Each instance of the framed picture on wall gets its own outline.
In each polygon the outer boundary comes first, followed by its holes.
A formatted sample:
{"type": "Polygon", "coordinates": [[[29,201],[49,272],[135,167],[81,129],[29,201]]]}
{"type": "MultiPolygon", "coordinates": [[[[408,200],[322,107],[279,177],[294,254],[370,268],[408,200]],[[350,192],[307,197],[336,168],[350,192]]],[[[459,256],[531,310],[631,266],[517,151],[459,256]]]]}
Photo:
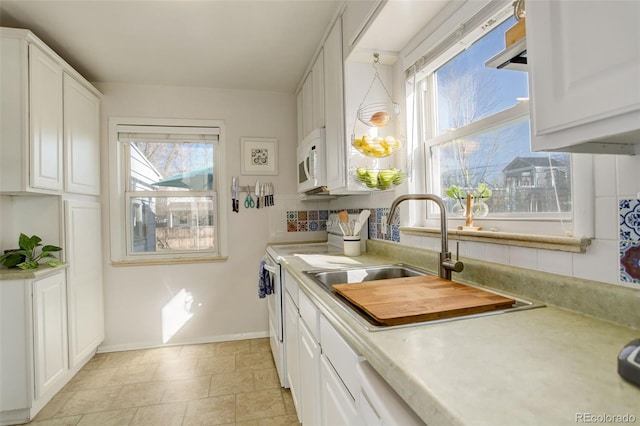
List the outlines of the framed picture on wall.
{"type": "Polygon", "coordinates": [[[273,138],[241,137],[241,173],[244,175],[278,175],[278,153],[277,148],[278,140],[273,138]]]}

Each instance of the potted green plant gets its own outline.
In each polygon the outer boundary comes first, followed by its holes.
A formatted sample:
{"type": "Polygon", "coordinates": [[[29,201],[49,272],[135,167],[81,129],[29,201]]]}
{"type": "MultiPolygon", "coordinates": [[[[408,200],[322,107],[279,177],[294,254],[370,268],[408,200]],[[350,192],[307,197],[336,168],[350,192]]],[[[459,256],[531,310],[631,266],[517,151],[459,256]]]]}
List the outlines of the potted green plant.
{"type": "Polygon", "coordinates": [[[492,195],[492,191],[486,183],[479,183],[477,188],[473,190],[472,195],[474,201],[473,206],[473,212],[474,216],[482,217],[488,215],[489,209],[485,201],[489,199],[492,195]]]}
{"type": "Polygon", "coordinates": [[[56,258],[53,253],[61,251],[61,248],[53,245],[41,245],[42,239],[36,235],[29,237],[21,232],[19,239],[19,249],[6,251],[0,258],[0,264],[9,268],[16,267],[25,270],[38,268],[42,259],[50,259],[44,262],[44,263],[52,267],[60,266],[62,262],[56,258]]]}
{"type": "Polygon", "coordinates": [[[451,185],[445,192],[446,195],[456,201],[452,207],[452,213],[461,216],[465,216],[466,210],[465,202],[462,200],[466,200],[467,196],[467,193],[456,185],[451,185]]]}

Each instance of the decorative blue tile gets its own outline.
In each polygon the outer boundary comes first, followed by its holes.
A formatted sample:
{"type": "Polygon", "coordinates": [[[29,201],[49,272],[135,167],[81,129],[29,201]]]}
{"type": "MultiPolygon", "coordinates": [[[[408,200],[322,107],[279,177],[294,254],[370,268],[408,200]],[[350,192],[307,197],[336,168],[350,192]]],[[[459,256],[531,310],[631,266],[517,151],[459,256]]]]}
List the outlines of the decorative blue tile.
{"type": "Polygon", "coordinates": [[[381,223],[382,219],[382,209],[380,208],[376,208],[375,211],[375,222],[377,223],[381,223]]]}
{"type": "Polygon", "coordinates": [[[319,219],[322,221],[326,221],[328,218],[329,213],[328,210],[319,210],[319,219]]]}
{"type": "Polygon", "coordinates": [[[619,230],[620,236],[620,240],[625,241],[640,241],[640,199],[624,199],[619,202],[620,225],[619,230]]]}
{"type": "Polygon", "coordinates": [[[326,220],[321,220],[319,221],[318,222],[319,226],[319,230],[322,231],[326,231],[327,229],[326,224],[326,220]]]}
{"type": "Polygon", "coordinates": [[[311,210],[307,212],[308,214],[308,220],[318,220],[319,218],[319,214],[317,210],[311,210]]]}
{"type": "Polygon", "coordinates": [[[308,230],[311,231],[317,231],[319,228],[319,224],[317,220],[312,220],[308,222],[308,230]]]}
{"type": "Polygon", "coordinates": [[[640,242],[625,241],[621,241],[620,246],[620,280],[623,282],[627,282],[640,284],[640,242]]]}
{"type": "Polygon", "coordinates": [[[393,224],[391,226],[391,241],[398,242],[400,242],[400,236],[399,225],[393,224]]]}
{"type": "Polygon", "coordinates": [[[377,231],[377,224],[371,221],[369,223],[369,238],[377,239],[378,238],[377,231]]]}
{"type": "Polygon", "coordinates": [[[297,215],[297,211],[287,211],[286,213],[287,217],[287,221],[297,221],[298,217],[297,215]]]}

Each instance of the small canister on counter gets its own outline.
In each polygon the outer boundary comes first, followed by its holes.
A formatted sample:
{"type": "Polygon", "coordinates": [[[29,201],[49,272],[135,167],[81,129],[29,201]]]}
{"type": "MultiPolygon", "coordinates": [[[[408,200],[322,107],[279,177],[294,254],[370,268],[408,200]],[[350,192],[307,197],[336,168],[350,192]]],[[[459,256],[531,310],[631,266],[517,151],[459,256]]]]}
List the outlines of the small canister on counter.
{"type": "Polygon", "coordinates": [[[357,236],[344,236],[344,254],[351,257],[360,256],[361,252],[361,239],[359,235],[357,236]]]}

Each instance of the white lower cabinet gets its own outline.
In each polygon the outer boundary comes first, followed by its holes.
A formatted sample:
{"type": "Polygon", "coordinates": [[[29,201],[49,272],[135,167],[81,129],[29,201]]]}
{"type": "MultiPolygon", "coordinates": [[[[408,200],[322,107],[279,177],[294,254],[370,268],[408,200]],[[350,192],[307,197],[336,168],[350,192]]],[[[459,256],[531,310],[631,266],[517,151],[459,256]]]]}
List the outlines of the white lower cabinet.
{"type": "MultiPolygon", "coordinates": [[[[298,325],[299,314],[297,307],[292,298],[290,292],[285,292],[284,312],[285,324],[285,345],[286,367],[287,377],[293,400],[299,419],[302,419],[302,413],[300,399],[300,382],[299,348],[298,325]]],[[[285,281],[287,275],[285,273],[285,281]]]]}
{"type": "Polygon", "coordinates": [[[0,415],[0,425],[27,423],[59,391],[70,378],[68,358],[66,288],[66,270],[61,269],[39,271],[31,278],[3,280],[0,284],[0,330],[2,337],[0,344],[0,415]]]}
{"type": "Polygon", "coordinates": [[[321,423],[324,425],[333,425],[335,426],[360,424],[354,400],[346,388],[326,356],[323,354],[320,361],[321,367],[321,375],[320,379],[321,387],[321,423]]]}

